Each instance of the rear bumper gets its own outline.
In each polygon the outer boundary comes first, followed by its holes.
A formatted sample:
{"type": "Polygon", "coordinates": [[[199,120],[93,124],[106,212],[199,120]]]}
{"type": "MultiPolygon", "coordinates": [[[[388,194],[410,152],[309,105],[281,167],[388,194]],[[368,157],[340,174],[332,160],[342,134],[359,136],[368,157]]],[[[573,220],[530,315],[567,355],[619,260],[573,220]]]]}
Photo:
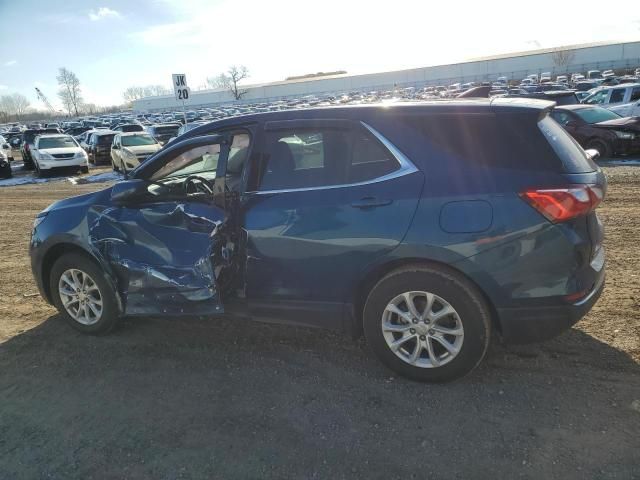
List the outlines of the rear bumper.
{"type": "Polygon", "coordinates": [[[603,269],[597,283],[588,295],[576,303],[563,305],[507,308],[498,308],[497,312],[499,317],[502,336],[505,343],[518,344],[538,342],[552,338],[567,330],[589,312],[604,290],[605,282],[605,274],[603,269]]]}

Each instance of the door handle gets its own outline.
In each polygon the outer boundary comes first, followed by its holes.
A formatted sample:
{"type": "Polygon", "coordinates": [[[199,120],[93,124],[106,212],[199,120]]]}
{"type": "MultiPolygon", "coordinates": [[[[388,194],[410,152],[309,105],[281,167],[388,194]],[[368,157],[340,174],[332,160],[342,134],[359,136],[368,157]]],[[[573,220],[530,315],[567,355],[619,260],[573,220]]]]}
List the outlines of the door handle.
{"type": "Polygon", "coordinates": [[[352,203],[351,206],[355,208],[363,209],[379,207],[388,205],[392,203],[392,200],[388,199],[382,199],[375,197],[365,197],[352,203]]]}

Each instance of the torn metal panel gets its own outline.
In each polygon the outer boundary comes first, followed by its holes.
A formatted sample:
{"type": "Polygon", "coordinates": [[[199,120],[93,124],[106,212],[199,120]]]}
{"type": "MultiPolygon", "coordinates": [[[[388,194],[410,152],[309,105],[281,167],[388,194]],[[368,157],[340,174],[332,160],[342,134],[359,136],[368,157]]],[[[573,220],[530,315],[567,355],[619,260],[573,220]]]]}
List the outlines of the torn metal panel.
{"type": "Polygon", "coordinates": [[[90,245],[96,252],[113,270],[117,279],[117,288],[123,300],[125,315],[209,315],[223,312],[216,280],[223,263],[220,259],[227,255],[224,251],[228,247],[226,237],[222,232],[225,221],[224,211],[208,203],[188,202],[165,202],[141,206],[137,208],[113,207],[97,213],[89,227],[90,245]]]}

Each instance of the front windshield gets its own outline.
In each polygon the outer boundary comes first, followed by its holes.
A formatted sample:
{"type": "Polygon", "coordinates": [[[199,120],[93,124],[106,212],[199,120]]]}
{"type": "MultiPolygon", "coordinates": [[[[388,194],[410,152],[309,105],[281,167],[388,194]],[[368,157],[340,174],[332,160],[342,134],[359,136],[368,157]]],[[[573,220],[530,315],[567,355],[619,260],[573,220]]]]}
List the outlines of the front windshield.
{"type": "Polygon", "coordinates": [[[151,179],[155,181],[196,174],[205,174],[206,177],[213,178],[215,177],[220,149],[220,144],[213,144],[194,148],[183,153],[174,158],[153,174],[151,179]]]}
{"type": "Polygon", "coordinates": [[[621,116],[607,109],[599,107],[595,107],[593,108],[586,108],[575,110],[575,112],[581,119],[590,124],[592,124],[610,120],[613,120],[621,118],[621,116]]]}
{"type": "Polygon", "coordinates": [[[122,142],[122,146],[126,147],[133,146],[137,146],[154,145],[157,143],[154,138],[149,135],[145,134],[143,135],[136,135],[122,136],[121,138],[122,142]]]}
{"type": "Polygon", "coordinates": [[[74,139],[70,137],[59,137],[41,138],[39,142],[39,149],[64,148],[70,148],[78,146],[74,139]]]}

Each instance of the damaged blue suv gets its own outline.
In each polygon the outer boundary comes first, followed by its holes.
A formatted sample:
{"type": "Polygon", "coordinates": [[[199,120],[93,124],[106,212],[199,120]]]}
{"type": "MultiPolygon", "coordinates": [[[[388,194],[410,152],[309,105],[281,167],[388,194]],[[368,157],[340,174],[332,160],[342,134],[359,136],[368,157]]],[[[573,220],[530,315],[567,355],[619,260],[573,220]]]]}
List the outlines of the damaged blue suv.
{"type": "Polygon", "coordinates": [[[335,329],[355,335],[364,334],[376,357],[399,374],[423,381],[447,381],[468,373],[481,362],[491,337],[497,334],[509,343],[548,339],[573,325],[594,305],[604,286],[603,228],[595,212],[606,192],[606,178],[587,153],[548,115],[554,103],[531,100],[497,99],[410,104],[354,106],[273,112],[235,117],[203,125],[183,135],[131,172],[128,178],[104,190],[56,202],[36,216],[30,249],[33,272],[41,293],[79,331],[94,334],[109,332],[122,316],[232,316],[335,329]]]}

